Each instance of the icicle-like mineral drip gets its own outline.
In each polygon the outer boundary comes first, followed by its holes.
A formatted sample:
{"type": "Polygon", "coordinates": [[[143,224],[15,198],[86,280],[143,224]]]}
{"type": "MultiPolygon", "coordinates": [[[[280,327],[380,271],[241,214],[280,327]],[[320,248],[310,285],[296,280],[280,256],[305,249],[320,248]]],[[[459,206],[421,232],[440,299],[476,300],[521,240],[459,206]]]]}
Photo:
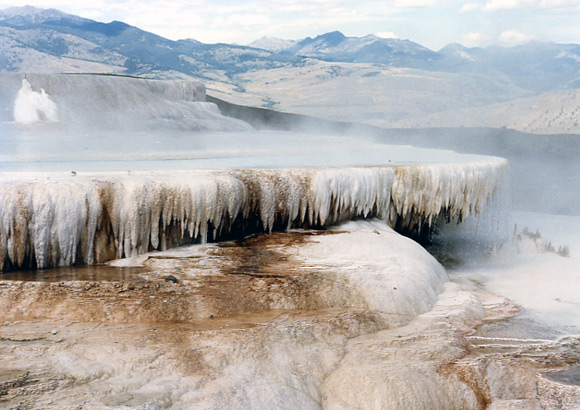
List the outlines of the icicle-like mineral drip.
{"type": "MultiPolygon", "coordinates": [[[[406,225],[417,224],[421,221],[431,222],[443,210],[447,211],[450,218],[465,218],[472,214],[480,213],[486,203],[500,186],[506,183],[506,178],[508,165],[506,161],[495,161],[488,160],[484,161],[455,164],[437,164],[426,166],[396,167],[396,177],[392,190],[393,204],[397,215],[402,218],[406,225]]],[[[508,194],[502,191],[502,195],[508,194]]]]}
{"type": "Polygon", "coordinates": [[[228,232],[236,222],[252,219],[258,223],[254,228],[270,231],[275,228],[329,225],[352,218],[380,218],[393,227],[396,221],[404,228],[419,227],[444,212],[451,217],[465,218],[478,213],[491,203],[495,204],[495,221],[502,221],[501,214],[507,212],[500,197],[507,195],[507,190],[503,189],[508,169],[507,161],[496,157],[476,162],[417,166],[216,171],[180,171],[122,176],[117,175],[42,179],[0,179],[0,257],[2,270],[26,266],[42,267],[101,262],[109,259],[136,255],[155,249],[163,249],[196,239],[206,241],[228,232]]]}
{"type": "Polygon", "coordinates": [[[370,167],[366,168],[331,168],[317,171],[311,185],[310,206],[311,212],[310,223],[323,225],[330,224],[356,216],[367,217],[374,213],[380,218],[389,221],[388,217],[391,199],[391,188],[395,179],[395,169],[390,167],[370,167]]]}

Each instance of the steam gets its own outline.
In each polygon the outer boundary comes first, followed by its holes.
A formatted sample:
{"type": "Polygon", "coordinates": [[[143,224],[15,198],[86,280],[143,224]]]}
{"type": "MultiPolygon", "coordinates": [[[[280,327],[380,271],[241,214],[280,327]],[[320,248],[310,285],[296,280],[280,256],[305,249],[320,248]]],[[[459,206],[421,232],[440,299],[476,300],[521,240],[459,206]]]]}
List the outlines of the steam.
{"type": "Polygon", "coordinates": [[[58,122],[58,109],[55,103],[43,89],[39,92],[33,91],[29,82],[25,78],[22,81],[22,87],[18,92],[14,105],[14,119],[17,123],[28,124],[40,121],[58,122]]]}
{"type": "Polygon", "coordinates": [[[237,130],[249,131],[253,128],[243,121],[223,116],[215,104],[205,102],[205,87],[198,81],[164,81],[112,76],[2,73],[0,77],[0,87],[3,91],[0,101],[1,105],[12,108],[0,113],[0,120],[29,124],[42,121],[57,122],[60,131],[67,130],[81,135],[88,131],[94,134],[96,130],[187,130],[191,131],[210,130],[228,131],[237,130]]]}

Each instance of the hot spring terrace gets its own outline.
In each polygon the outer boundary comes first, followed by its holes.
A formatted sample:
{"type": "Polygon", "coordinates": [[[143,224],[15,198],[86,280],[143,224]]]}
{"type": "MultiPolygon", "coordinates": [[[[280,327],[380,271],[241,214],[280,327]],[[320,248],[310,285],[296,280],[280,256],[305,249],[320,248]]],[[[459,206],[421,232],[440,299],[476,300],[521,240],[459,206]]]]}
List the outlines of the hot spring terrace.
{"type": "MultiPolygon", "coordinates": [[[[323,227],[354,218],[380,218],[400,232],[417,236],[428,231],[433,224],[472,218],[486,208],[491,216],[478,222],[480,228],[496,239],[505,235],[508,163],[503,159],[491,157],[461,157],[453,153],[432,151],[432,155],[447,156],[447,161],[420,165],[397,165],[394,160],[387,166],[351,166],[312,168],[245,169],[76,172],[4,172],[0,180],[0,254],[2,270],[100,263],[112,259],[133,256],[157,249],[163,250],[182,244],[226,238],[262,231],[307,227],[323,227]]],[[[390,148],[383,145],[383,155],[390,148]]]]}
{"type": "Polygon", "coordinates": [[[428,235],[435,224],[473,220],[471,227],[489,241],[505,240],[509,207],[508,162],[500,158],[457,154],[453,152],[382,144],[368,138],[254,130],[246,122],[223,116],[214,104],[205,102],[205,89],[201,83],[82,75],[0,74],[0,102],[6,108],[0,113],[1,149],[0,156],[0,270],[92,264],[186,244],[292,228],[325,227],[354,218],[380,218],[402,233],[417,237],[428,235]]]}

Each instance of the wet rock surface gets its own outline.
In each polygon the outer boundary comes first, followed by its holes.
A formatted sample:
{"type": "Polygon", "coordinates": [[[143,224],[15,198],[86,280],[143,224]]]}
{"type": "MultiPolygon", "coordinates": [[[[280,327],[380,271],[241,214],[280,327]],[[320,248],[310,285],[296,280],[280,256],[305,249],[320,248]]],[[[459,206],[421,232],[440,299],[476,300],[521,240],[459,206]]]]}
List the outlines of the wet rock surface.
{"type": "MultiPolygon", "coordinates": [[[[432,308],[411,315],[375,309],[359,281],[358,288],[338,273],[361,265],[346,266],[344,261],[332,265],[325,260],[300,257],[321,248],[330,235],[353,236],[353,232],[329,231],[298,231],[254,236],[243,241],[197,247],[195,252],[151,254],[141,260],[141,268],[102,268],[106,271],[125,272],[98,280],[78,273],[73,280],[3,279],[0,284],[0,407],[10,409],[297,409],[412,409],[572,409],[580,405],[577,371],[580,360],[580,343],[576,337],[540,338],[542,332],[517,323],[517,308],[504,298],[487,294],[461,283],[446,282],[432,308]],[[509,338],[510,327],[521,329],[509,338]],[[178,281],[165,280],[172,274],[178,281]]],[[[402,281],[392,295],[397,296],[410,285],[402,281]]]]}

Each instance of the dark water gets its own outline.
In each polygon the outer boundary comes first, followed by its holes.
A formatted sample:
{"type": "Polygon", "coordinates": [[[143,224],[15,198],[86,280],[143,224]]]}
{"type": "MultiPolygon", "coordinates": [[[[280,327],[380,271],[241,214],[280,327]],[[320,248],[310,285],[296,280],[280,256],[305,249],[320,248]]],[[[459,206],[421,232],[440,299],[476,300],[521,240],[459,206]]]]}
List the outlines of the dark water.
{"type": "Polygon", "coordinates": [[[550,373],[545,374],[544,377],[555,382],[576,386],[580,386],[580,365],[575,365],[564,370],[556,372],[550,373]]]}
{"type": "Polygon", "coordinates": [[[475,335],[490,338],[504,338],[523,339],[554,340],[566,334],[563,330],[540,322],[529,316],[524,309],[514,316],[501,320],[484,322],[477,327],[475,335]]]}
{"type": "Polygon", "coordinates": [[[29,281],[53,282],[68,281],[114,281],[121,282],[135,278],[140,273],[144,272],[145,268],[135,267],[114,267],[106,265],[91,265],[87,266],[65,267],[46,269],[17,271],[13,271],[4,273],[0,273],[0,280],[29,281]]]}

